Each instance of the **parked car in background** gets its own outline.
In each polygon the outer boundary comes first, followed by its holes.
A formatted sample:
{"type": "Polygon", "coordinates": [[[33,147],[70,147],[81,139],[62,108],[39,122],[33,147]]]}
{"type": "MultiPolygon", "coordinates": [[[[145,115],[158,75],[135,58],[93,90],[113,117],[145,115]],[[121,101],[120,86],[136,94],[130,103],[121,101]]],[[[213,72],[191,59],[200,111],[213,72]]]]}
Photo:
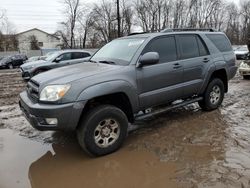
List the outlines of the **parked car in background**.
{"type": "Polygon", "coordinates": [[[58,52],[56,51],[52,51],[50,52],[49,52],[42,56],[35,56],[28,58],[28,59],[25,63],[36,61],[41,60],[45,60],[47,57],[53,55],[51,54],[58,52]]]}
{"type": "Polygon", "coordinates": [[[250,79],[250,54],[249,52],[246,58],[246,60],[242,61],[239,68],[239,72],[241,76],[243,76],[244,79],[250,79]]]}
{"type": "Polygon", "coordinates": [[[11,61],[10,56],[6,56],[8,57],[2,57],[0,61],[0,68],[9,68],[9,64],[11,61]]]}
{"type": "Polygon", "coordinates": [[[21,65],[28,59],[26,55],[18,54],[15,55],[3,57],[0,61],[0,68],[7,68],[12,69],[16,67],[19,67],[21,65]]]}
{"type": "Polygon", "coordinates": [[[237,59],[242,59],[240,60],[245,59],[246,59],[249,52],[248,48],[245,44],[244,46],[241,46],[235,47],[234,52],[236,56],[237,59]]]}
{"type": "Polygon", "coordinates": [[[82,50],[60,50],[62,51],[57,51],[49,54],[44,60],[40,60],[26,63],[25,64],[21,66],[21,70],[23,79],[28,80],[32,77],[38,74],[49,70],[52,69],[69,65],[80,63],[89,58],[92,54],[91,52],[82,50]]]}
{"type": "Polygon", "coordinates": [[[28,58],[28,59],[25,63],[36,61],[41,60],[41,58],[44,56],[35,56],[28,58]]]}

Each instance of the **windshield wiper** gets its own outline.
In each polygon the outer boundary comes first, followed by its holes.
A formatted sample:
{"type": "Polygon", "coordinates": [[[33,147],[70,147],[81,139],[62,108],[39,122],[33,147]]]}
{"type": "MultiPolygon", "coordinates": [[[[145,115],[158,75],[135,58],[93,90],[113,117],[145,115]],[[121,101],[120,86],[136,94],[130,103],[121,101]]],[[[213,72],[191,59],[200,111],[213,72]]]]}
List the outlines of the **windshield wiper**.
{"type": "Polygon", "coordinates": [[[103,60],[105,61],[98,61],[101,63],[110,64],[114,64],[112,65],[117,64],[115,62],[111,61],[103,60]]]}
{"type": "Polygon", "coordinates": [[[100,62],[90,59],[89,62],[95,63],[99,63],[100,62]]]}

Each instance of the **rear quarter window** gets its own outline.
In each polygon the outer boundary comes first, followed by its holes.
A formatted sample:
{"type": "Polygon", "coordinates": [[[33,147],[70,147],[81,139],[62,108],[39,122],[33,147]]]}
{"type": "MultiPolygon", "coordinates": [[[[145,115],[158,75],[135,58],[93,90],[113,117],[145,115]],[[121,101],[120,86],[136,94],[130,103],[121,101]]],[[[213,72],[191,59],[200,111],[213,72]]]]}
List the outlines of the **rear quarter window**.
{"type": "Polygon", "coordinates": [[[71,59],[78,59],[88,57],[91,55],[89,53],[81,52],[73,52],[72,56],[73,54],[73,58],[71,59]]]}
{"type": "Polygon", "coordinates": [[[220,52],[227,52],[232,51],[232,47],[228,39],[222,34],[208,34],[206,35],[211,42],[215,45],[220,52]]]}

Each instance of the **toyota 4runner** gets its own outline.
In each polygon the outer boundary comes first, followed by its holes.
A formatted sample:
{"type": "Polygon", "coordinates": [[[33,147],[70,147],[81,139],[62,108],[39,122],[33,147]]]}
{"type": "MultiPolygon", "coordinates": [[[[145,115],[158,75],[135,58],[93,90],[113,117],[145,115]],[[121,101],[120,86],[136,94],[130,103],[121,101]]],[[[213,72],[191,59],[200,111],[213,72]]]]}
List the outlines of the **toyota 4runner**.
{"type": "Polygon", "coordinates": [[[27,85],[27,89],[20,94],[20,106],[26,117],[32,126],[39,130],[67,130],[76,131],[80,146],[87,152],[95,156],[101,156],[115,151],[121,146],[127,134],[128,122],[132,123],[137,119],[143,118],[160,113],[164,111],[197,102],[203,110],[210,111],[218,108],[222,102],[225,94],[228,90],[228,81],[235,76],[237,69],[235,65],[235,57],[230,42],[224,33],[212,31],[200,31],[195,29],[186,31],[182,30],[166,30],[162,32],[131,35],[111,41],[94,54],[88,62],[56,69],[43,73],[31,78],[27,85]],[[165,105],[162,109],[153,107],[165,105]],[[149,108],[159,110],[148,110],[149,108]]]}

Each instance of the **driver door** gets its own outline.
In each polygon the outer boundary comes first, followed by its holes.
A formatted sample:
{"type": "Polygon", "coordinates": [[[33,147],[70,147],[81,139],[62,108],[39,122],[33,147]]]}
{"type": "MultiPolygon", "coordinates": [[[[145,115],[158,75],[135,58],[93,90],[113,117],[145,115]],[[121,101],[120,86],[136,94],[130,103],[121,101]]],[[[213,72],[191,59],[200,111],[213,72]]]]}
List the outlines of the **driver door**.
{"type": "Polygon", "coordinates": [[[181,85],[182,81],[183,71],[183,67],[182,63],[178,59],[177,48],[175,36],[162,36],[152,40],[145,48],[142,55],[148,52],[156,52],[160,55],[160,60],[158,64],[156,64],[140,67],[142,68],[137,68],[137,83],[139,91],[139,95],[140,105],[142,109],[162,104],[173,101],[177,99],[182,96],[183,92],[181,85]]]}
{"type": "Polygon", "coordinates": [[[54,66],[56,67],[60,67],[65,66],[70,64],[70,60],[72,59],[72,53],[70,52],[66,52],[68,53],[64,53],[58,56],[54,61],[55,62],[54,66]],[[55,60],[59,59],[58,60],[58,61],[55,60]]]}

